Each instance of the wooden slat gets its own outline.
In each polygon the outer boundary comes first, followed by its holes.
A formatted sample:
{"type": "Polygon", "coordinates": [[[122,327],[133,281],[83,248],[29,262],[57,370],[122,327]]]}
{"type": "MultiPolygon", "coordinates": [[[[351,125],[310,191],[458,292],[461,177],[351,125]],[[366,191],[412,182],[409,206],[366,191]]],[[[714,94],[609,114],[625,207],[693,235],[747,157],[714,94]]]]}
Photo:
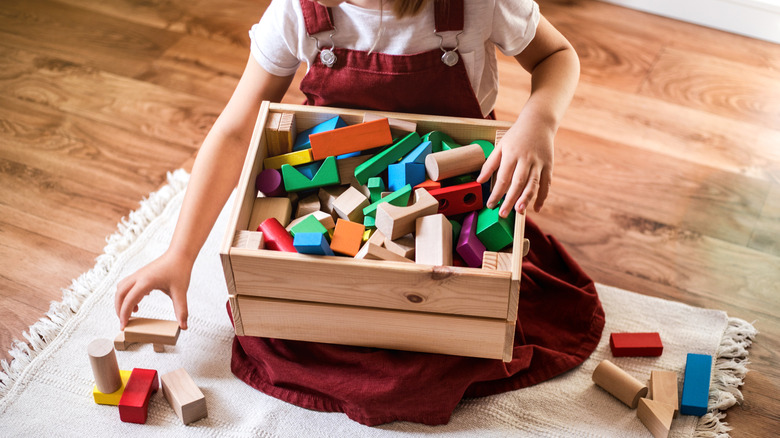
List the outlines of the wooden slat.
{"type": "MultiPolygon", "coordinates": [[[[366,260],[353,260],[342,257],[311,256],[266,250],[256,251],[232,248],[230,254],[237,294],[340,304],[399,309],[412,311],[444,313],[506,319],[509,294],[509,272],[487,272],[480,269],[453,267],[436,267],[397,262],[366,260]]],[[[245,325],[249,322],[245,314],[242,318],[245,325]]]]}
{"type": "Polygon", "coordinates": [[[515,326],[502,319],[491,319],[357,307],[240,296],[238,300],[244,322],[245,334],[266,337],[384,348],[499,359],[506,358],[504,340],[508,325],[515,326]],[[323,330],[323,327],[340,327],[340,330],[323,330]]]}

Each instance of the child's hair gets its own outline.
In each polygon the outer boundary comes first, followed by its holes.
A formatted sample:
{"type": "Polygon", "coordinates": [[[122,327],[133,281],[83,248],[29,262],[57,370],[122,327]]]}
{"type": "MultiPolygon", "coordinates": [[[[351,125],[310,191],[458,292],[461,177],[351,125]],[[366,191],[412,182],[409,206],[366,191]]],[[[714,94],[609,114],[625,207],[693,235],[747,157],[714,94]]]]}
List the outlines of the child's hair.
{"type": "MultiPolygon", "coordinates": [[[[430,0],[393,0],[392,10],[395,16],[399,18],[409,16],[413,16],[420,12],[423,8],[430,0]]],[[[434,0],[437,1],[442,1],[440,0],[434,0]]]]}

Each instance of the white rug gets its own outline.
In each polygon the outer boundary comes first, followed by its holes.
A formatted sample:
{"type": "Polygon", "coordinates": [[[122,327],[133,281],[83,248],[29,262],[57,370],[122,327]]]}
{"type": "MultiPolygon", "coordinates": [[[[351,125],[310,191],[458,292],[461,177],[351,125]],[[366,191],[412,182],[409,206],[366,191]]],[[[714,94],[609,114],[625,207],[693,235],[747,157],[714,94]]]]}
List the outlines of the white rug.
{"type": "MultiPolygon", "coordinates": [[[[10,365],[3,361],[0,379],[0,436],[138,436],[381,437],[409,436],[500,437],[535,436],[650,436],[634,412],[591,383],[591,372],[602,359],[609,358],[644,382],[652,369],[671,370],[682,373],[687,352],[719,355],[710,396],[711,412],[701,419],[684,415],[673,421],[672,436],[727,436],[728,428],[719,409],[729,408],[742,397],[738,389],[746,373],[747,349],[756,333],[752,325],[715,310],[702,309],[597,285],[607,318],[601,343],[590,359],[576,369],[550,381],[518,391],[461,402],[448,425],[433,427],[398,422],[371,429],[351,421],[344,414],[309,411],[271,398],[242,383],[230,373],[229,362],[233,332],[225,310],[227,292],[217,250],[227,223],[224,210],[196,263],[189,296],[189,330],[181,333],[177,346],[164,354],[154,353],[151,345],[134,345],[127,351],[117,353],[120,369],[151,368],[164,373],[184,366],[207,397],[209,417],[184,427],[159,391],[151,401],[147,425],[121,423],[116,407],[93,404],[91,393],[93,380],[85,346],[96,337],[113,339],[119,327],[113,304],[116,283],[166,249],[179,211],[188,174],[181,170],[169,175],[169,184],[151,196],[119,226],[93,270],[75,280],[60,303],[53,303],[48,316],[24,333],[34,348],[17,341],[11,352],[15,359],[10,365]],[[659,358],[611,358],[608,345],[609,332],[659,331],[666,347],[659,358]]],[[[140,316],[173,319],[172,305],[159,291],[143,301],[140,316]]]]}

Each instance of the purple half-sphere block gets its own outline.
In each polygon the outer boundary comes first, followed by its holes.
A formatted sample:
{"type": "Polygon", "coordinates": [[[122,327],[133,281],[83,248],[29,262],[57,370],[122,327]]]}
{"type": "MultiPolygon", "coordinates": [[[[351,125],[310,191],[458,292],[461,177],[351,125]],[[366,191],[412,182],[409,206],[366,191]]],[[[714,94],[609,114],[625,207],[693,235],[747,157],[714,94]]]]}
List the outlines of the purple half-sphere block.
{"type": "Polygon", "coordinates": [[[256,189],[268,197],[277,197],[287,195],[284,187],[282,175],[280,171],[276,169],[269,169],[262,170],[256,179],[256,189]]]}
{"type": "Polygon", "coordinates": [[[477,211],[472,211],[464,219],[456,248],[456,251],[469,267],[481,267],[484,252],[487,250],[483,243],[476,237],[477,211]]]}

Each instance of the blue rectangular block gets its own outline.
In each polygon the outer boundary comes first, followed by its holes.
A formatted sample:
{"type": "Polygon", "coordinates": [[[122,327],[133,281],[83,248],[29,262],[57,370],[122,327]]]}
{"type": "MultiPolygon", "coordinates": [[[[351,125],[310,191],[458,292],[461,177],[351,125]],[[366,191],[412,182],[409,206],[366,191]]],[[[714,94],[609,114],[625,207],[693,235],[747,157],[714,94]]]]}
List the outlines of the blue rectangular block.
{"type": "Polygon", "coordinates": [[[712,356],[706,355],[689,353],[687,357],[681,402],[680,413],[684,415],[690,415],[701,416],[707,413],[711,374],[712,360],[712,356]]]}
{"type": "Polygon", "coordinates": [[[412,187],[425,181],[426,173],[424,164],[412,162],[408,163],[399,163],[388,165],[388,189],[392,191],[398,190],[406,185],[411,185],[412,187]]]}
{"type": "Polygon", "coordinates": [[[339,115],[317,125],[301,132],[297,134],[293,147],[293,151],[298,151],[311,148],[309,137],[312,134],[328,131],[347,126],[347,124],[339,115]]]}
{"type": "Polygon", "coordinates": [[[318,233],[305,232],[295,234],[293,245],[299,253],[303,254],[320,255],[327,255],[332,256],[334,255],[324,234],[318,233]]]}
{"type": "Polygon", "coordinates": [[[432,145],[431,141],[424,141],[403,158],[399,163],[414,163],[425,164],[425,159],[428,155],[432,153],[432,145]]]}

